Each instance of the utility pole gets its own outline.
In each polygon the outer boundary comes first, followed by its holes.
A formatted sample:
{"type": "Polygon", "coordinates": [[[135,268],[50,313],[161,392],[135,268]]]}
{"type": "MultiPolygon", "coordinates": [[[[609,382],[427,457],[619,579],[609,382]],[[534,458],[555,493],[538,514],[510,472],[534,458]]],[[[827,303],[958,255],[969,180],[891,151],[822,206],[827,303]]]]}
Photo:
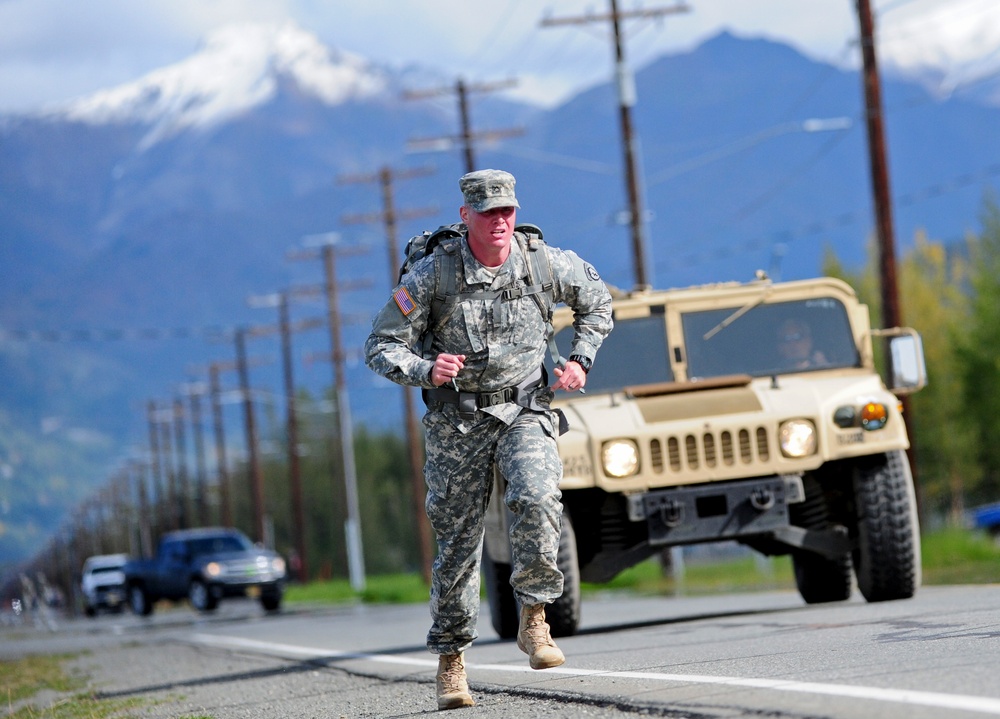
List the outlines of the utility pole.
{"type": "Polygon", "coordinates": [[[472,131],[469,108],[468,95],[472,92],[493,92],[516,85],[516,80],[509,80],[488,84],[484,83],[469,85],[460,77],[453,88],[440,88],[422,91],[409,91],[404,93],[403,98],[409,100],[422,99],[454,93],[458,100],[460,135],[456,136],[415,139],[407,142],[407,148],[412,151],[444,149],[450,149],[457,139],[462,149],[467,173],[477,169],[474,153],[474,141],[492,141],[509,137],[524,135],[524,128],[514,128],[477,132],[472,131]]]}
{"type": "Polygon", "coordinates": [[[319,252],[302,251],[289,253],[289,258],[299,260],[322,258],[325,278],[323,289],[327,304],[327,318],[331,347],[329,357],[334,371],[334,388],[343,475],[344,503],[346,508],[345,533],[349,576],[352,589],[358,592],[365,590],[366,582],[355,455],[353,426],[344,365],[346,356],[342,348],[341,329],[341,314],[339,309],[338,292],[370,285],[368,281],[338,282],[336,277],[337,235],[333,232],[306,238],[317,243],[319,252]]]}
{"type": "Polygon", "coordinates": [[[187,467],[187,452],[184,428],[184,418],[185,414],[183,404],[179,397],[175,397],[173,404],[174,447],[176,456],[175,464],[178,476],[178,491],[177,504],[175,511],[180,528],[189,528],[189,498],[190,492],[187,467]]]}
{"type": "Polygon", "coordinates": [[[136,489],[139,518],[139,540],[140,556],[147,557],[152,556],[152,539],[150,521],[150,508],[147,488],[144,478],[142,462],[132,462],[132,476],[136,489]]]}
{"type": "Polygon", "coordinates": [[[159,421],[161,455],[165,469],[167,487],[165,511],[167,522],[166,526],[173,530],[179,529],[179,518],[177,513],[178,501],[177,480],[176,471],[173,460],[173,445],[171,435],[171,429],[173,414],[172,409],[166,407],[160,411],[160,423],[159,421]]]}
{"type": "Polygon", "coordinates": [[[220,521],[224,526],[229,527],[233,526],[232,510],[230,492],[230,482],[227,464],[224,424],[221,397],[221,388],[219,374],[222,369],[235,369],[235,363],[214,362],[209,365],[210,391],[212,407],[216,456],[216,468],[219,486],[220,500],[220,521]]]}
{"type": "Polygon", "coordinates": [[[626,62],[620,22],[630,18],[654,18],[681,12],[687,12],[690,8],[682,3],[670,7],[642,8],[630,11],[619,11],[617,0],[610,0],[611,13],[599,14],[589,13],[585,16],[568,18],[543,18],[541,27],[587,24],[598,21],[610,21],[613,29],[615,57],[615,76],[618,94],[620,123],[626,178],[626,189],[629,202],[629,217],[635,269],[636,286],[640,288],[651,286],[647,269],[648,249],[639,168],[639,140],[633,128],[632,109],[636,102],[636,91],[634,77],[626,62]]]}
{"type": "Polygon", "coordinates": [[[265,517],[265,503],[263,489],[263,478],[259,460],[253,402],[249,382],[249,376],[246,352],[246,330],[240,326],[235,333],[236,362],[244,408],[245,433],[248,458],[248,481],[254,514],[255,541],[264,543],[266,538],[265,517]]]}
{"type": "Polygon", "coordinates": [[[277,307],[279,311],[279,322],[277,326],[257,326],[250,328],[250,334],[255,337],[278,332],[281,339],[284,391],[286,399],[286,436],[294,543],[299,562],[297,579],[304,580],[308,575],[308,557],[306,538],[307,523],[304,510],[299,457],[299,448],[291,338],[292,332],[313,329],[322,325],[321,320],[306,320],[292,325],[289,315],[289,292],[280,292],[268,295],[251,297],[248,302],[254,307],[277,307]]]}
{"type": "MultiPolygon", "coordinates": [[[[418,535],[422,573],[425,582],[430,583],[433,558],[433,548],[429,523],[424,507],[425,497],[425,485],[423,473],[424,458],[421,435],[414,402],[414,387],[401,386],[404,404],[404,414],[411,473],[411,492],[413,516],[418,535]]],[[[407,219],[431,214],[436,210],[420,209],[398,212],[395,207],[393,188],[393,179],[406,179],[430,174],[430,170],[424,169],[396,172],[385,165],[376,176],[360,176],[353,178],[354,182],[377,181],[382,185],[383,209],[381,213],[350,216],[342,219],[346,223],[375,221],[382,219],[387,239],[390,277],[389,287],[397,285],[397,273],[402,259],[399,253],[397,234],[397,220],[402,217],[407,219]]]]}
{"type": "MultiPolygon", "coordinates": [[[[903,323],[900,306],[895,256],[895,246],[890,187],[882,108],[880,81],[875,48],[874,23],[869,0],[857,0],[863,63],[863,76],[870,168],[877,229],[883,328],[901,327],[903,323]]],[[[914,450],[912,443],[907,453],[918,501],[918,507],[922,505],[914,450]]],[[[908,396],[901,396],[900,401],[909,436],[913,438],[911,404],[908,396]]],[[[893,377],[892,356],[886,339],[885,359],[887,375],[893,377]]]]}
{"type": "Polygon", "coordinates": [[[166,525],[163,519],[163,508],[164,492],[162,480],[157,419],[158,410],[155,401],[149,400],[147,404],[147,417],[149,441],[151,489],[153,496],[153,503],[156,510],[155,522],[157,534],[161,533],[166,525]]]}
{"type": "Polygon", "coordinates": [[[192,382],[184,386],[182,390],[188,397],[192,436],[194,445],[196,470],[195,477],[195,501],[199,526],[207,526],[210,522],[208,508],[208,499],[206,469],[205,452],[201,408],[201,398],[205,393],[205,387],[203,383],[192,382]]]}

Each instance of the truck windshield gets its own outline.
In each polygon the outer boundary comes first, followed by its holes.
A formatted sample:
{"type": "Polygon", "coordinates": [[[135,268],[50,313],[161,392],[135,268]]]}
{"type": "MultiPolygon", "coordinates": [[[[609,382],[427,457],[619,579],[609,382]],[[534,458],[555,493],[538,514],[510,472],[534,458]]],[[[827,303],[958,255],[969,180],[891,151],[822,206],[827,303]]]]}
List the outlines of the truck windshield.
{"type": "Polygon", "coordinates": [[[233,534],[197,538],[190,542],[191,555],[196,557],[200,555],[247,551],[252,548],[252,544],[244,537],[233,534]]]}
{"type": "MultiPolygon", "coordinates": [[[[668,348],[663,307],[651,307],[652,314],[644,317],[621,319],[616,318],[614,328],[602,345],[587,379],[586,393],[617,391],[627,386],[674,381],[668,354],[668,348]]],[[[574,334],[572,327],[567,327],[556,335],[557,346],[564,357],[571,355],[571,344],[574,334]]],[[[550,384],[556,378],[549,365],[550,384]]]]}
{"type": "Polygon", "coordinates": [[[845,308],[840,301],[832,298],[815,298],[788,302],[771,302],[753,307],[724,327],[718,326],[742,308],[736,306],[697,312],[684,313],[681,317],[688,360],[688,374],[690,378],[706,378],[737,374],[761,376],[860,366],[860,356],[854,341],[845,308]]]}

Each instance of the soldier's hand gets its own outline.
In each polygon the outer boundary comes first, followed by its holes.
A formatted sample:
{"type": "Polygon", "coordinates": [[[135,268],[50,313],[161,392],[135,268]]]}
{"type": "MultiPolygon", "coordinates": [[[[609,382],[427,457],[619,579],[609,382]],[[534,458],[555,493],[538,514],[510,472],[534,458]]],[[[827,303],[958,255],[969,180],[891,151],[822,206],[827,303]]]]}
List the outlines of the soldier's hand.
{"type": "Polygon", "coordinates": [[[445,353],[441,353],[436,358],[431,373],[431,382],[436,386],[441,386],[452,381],[458,374],[460,370],[464,367],[465,355],[454,355],[445,353]]]}
{"type": "Polygon", "coordinates": [[[550,387],[554,391],[560,389],[571,392],[584,392],[584,387],[586,383],[586,374],[581,366],[576,361],[567,361],[563,368],[555,367],[554,372],[559,379],[550,387]]]}

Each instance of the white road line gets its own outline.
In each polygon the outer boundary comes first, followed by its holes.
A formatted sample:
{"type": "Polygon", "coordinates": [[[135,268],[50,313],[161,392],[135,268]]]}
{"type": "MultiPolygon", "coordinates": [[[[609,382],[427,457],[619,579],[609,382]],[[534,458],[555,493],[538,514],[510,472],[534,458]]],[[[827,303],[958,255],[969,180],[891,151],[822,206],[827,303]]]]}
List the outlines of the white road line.
{"type": "MultiPolygon", "coordinates": [[[[1000,716],[1000,699],[942,693],[787,680],[629,671],[607,671],[588,669],[575,669],[564,666],[543,671],[545,676],[559,675],[616,678],[688,684],[724,685],[778,691],[816,694],[983,713],[1000,716]]],[[[321,649],[287,644],[205,634],[194,634],[191,639],[197,643],[225,648],[236,648],[311,659],[361,659],[378,663],[431,668],[436,668],[437,660],[321,649]]],[[[466,668],[478,672],[520,672],[538,676],[538,672],[525,665],[478,664],[468,663],[466,668]]]]}

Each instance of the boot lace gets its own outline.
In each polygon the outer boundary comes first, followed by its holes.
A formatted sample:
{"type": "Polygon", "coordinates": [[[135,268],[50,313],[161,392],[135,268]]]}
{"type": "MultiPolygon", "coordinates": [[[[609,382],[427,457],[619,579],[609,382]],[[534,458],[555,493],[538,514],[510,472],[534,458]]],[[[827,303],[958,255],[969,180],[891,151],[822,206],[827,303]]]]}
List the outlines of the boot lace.
{"type": "Polygon", "coordinates": [[[453,693],[464,691],[463,683],[465,678],[464,667],[464,663],[460,656],[446,658],[442,669],[439,676],[443,687],[447,693],[453,693]]]}

